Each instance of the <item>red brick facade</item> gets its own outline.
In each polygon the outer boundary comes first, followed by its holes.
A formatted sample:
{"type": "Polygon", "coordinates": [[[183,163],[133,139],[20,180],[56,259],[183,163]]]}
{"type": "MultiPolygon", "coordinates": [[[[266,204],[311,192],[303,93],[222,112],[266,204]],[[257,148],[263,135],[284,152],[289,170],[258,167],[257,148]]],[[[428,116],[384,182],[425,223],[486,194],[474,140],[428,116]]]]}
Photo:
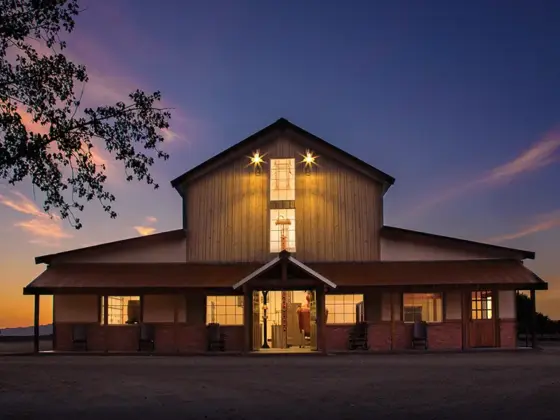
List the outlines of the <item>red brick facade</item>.
{"type": "MultiPolygon", "coordinates": [[[[159,323],[155,325],[155,353],[199,353],[206,351],[206,326],[181,323],[159,323]]],[[[105,327],[92,322],[87,329],[88,351],[133,352],[138,349],[139,337],[139,330],[137,326],[122,325],[105,327]]],[[[411,349],[412,337],[412,325],[401,322],[394,322],[393,332],[394,340],[391,344],[391,322],[379,322],[369,324],[368,341],[370,351],[395,351],[411,349]]],[[[462,346],[462,338],[461,321],[449,321],[428,325],[428,349],[433,350],[460,350],[462,346]]],[[[325,329],[327,351],[344,351],[348,349],[348,336],[352,327],[348,325],[327,325],[325,329]]],[[[223,326],[222,331],[226,336],[226,351],[243,352],[244,336],[244,326],[223,326]]],[[[73,349],[71,323],[56,323],[56,351],[69,351],[73,349]]],[[[516,348],[516,320],[501,320],[500,339],[500,348],[516,348]]]]}

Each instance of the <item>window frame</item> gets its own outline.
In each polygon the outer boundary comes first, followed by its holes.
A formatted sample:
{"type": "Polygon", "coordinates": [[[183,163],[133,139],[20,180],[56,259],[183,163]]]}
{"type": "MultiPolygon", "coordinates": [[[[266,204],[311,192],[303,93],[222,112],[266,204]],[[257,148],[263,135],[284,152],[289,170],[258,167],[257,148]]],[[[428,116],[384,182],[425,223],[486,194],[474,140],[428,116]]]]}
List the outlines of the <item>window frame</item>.
{"type": "MultiPolygon", "coordinates": [[[[295,158],[271,158],[269,164],[270,164],[269,183],[269,202],[282,201],[295,201],[296,195],[296,162],[295,158]],[[289,161],[288,171],[287,172],[289,175],[286,179],[293,182],[293,185],[290,185],[290,188],[282,189],[273,188],[273,182],[277,180],[281,182],[282,178],[277,176],[273,176],[275,169],[274,167],[277,161],[289,161]]],[[[278,175],[277,171],[276,175],[278,175]]]]}
{"type": "MultiPolygon", "coordinates": [[[[138,325],[142,323],[143,313],[143,295],[114,295],[105,295],[99,296],[99,324],[103,326],[115,327],[130,326],[134,326],[138,325]],[[109,322],[111,318],[111,314],[107,314],[107,318],[108,322],[105,325],[105,313],[107,309],[105,306],[105,300],[107,297],[107,303],[109,308],[111,307],[110,300],[112,298],[130,298],[127,302],[134,301],[138,301],[139,309],[138,320],[134,323],[113,323],[109,322]],[[137,298],[139,299],[132,299],[137,298]]],[[[122,308],[126,308],[125,304],[122,308]]],[[[123,315],[121,313],[121,318],[123,315]]]]}
{"type": "Polygon", "coordinates": [[[421,309],[420,316],[421,314],[421,321],[430,324],[442,324],[445,320],[445,314],[444,316],[445,307],[444,300],[446,295],[442,292],[432,292],[428,293],[422,292],[406,292],[401,294],[401,310],[402,322],[406,324],[413,324],[419,320],[409,321],[405,320],[405,308],[409,308],[412,307],[416,308],[420,307],[421,309]],[[430,302],[429,304],[433,305],[435,301],[440,303],[436,305],[434,320],[428,320],[424,319],[423,309],[424,307],[423,300],[427,300],[430,302]],[[405,305],[405,295],[425,295],[423,296],[431,295],[433,298],[414,299],[412,300],[412,304],[405,305]],[[439,299],[432,296],[439,295],[439,299]]]}
{"type": "MultiPolygon", "coordinates": [[[[344,293],[340,294],[325,294],[325,308],[328,312],[326,325],[355,325],[359,320],[357,319],[356,306],[360,303],[365,301],[365,297],[363,293],[344,293]],[[353,315],[353,321],[336,322],[337,315],[341,315],[345,318],[348,316],[353,315]],[[343,297],[342,303],[328,303],[328,301],[336,297],[343,297]],[[346,305],[352,304],[352,312],[346,312],[346,305]],[[336,307],[343,307],[343,311],[341,314],[336,311],[336,307]],[[352,297],[352,302],[346,302],[344,298],[350,296],[352,297]]],[[[364,317],[365,319],[365,312],[364,317]]]]}
{"type": "Polygon", "coordinates": [[[470,314],[469,318],[473,321],[489,321],[494,319],[495,303],[494,305],[495,293],[491,290],[478,290],[471,292],[470,303],[470,314]],[[490,304],[488,309],[488,303],[490,304]],[[486,317],[483,315],[486,314],[486,317]]]}
{"type": "Polygon", "coordinates": [[[207,295],[205,298],[205,324],[208,325],[212,323],[217,323],[221,326],[244,326],[244,320],[245,304],[243,295],[207,295]],[[216,313],[214,314],[215,320],[210,320],[210,301],[213,297],[216,301],[215,303],[216,307],[216,313]],[[235,323],[228,322],[226,323],[220,322],[219,316],[223,316],[227,320],[227,316],[233,316],[235,320],[235,323]],[[227,308],[235,308],[232,313],[228,313],[227,308]],[[223,299],[225,299],[225,303],[219,304],[219,299],[223,299]],[[222,311],[219,306],[223,306],[223,313],[218,313],[222,311]],[[233,303],[226,303],[229,299],[233,303]],[[239,306],[239,302],[241,302],[241,306],[239,306]]]}

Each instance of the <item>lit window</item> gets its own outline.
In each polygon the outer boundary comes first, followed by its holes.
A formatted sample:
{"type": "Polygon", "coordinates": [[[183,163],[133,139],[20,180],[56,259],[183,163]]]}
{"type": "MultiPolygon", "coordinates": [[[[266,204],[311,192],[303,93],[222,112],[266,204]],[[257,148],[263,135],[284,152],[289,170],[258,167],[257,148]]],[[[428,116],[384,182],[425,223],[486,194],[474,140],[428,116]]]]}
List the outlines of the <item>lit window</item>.
{"type": "Polygon", "coordinates": [[[243,296],[207,296],[206,305],[207,314],[206,315],[206,320],[207,324],[212,323],[217,323],[221,325],[243,325],[243,296]]]}
{"type": "Polygon", "coordinates": [[[270,178],[270,201],[289,200],[295,200],[295,159],[271,159],[270,162],[271,167],[270,169],[271,173],[270,178]]]}
{"type": "Polygon", "coordinates": [[[270,209],[270,253],[277,253],[283,250],[282,246],[284,240],[285,242],[287,251],[292,252],[296,252],[296,230],[295,209],[270,209]],[[286,221],[290,221],[288,225],[286,221]]]}
{"type": "Polygon", "coordinates": [[[362,294],[357,294],[333,295],[327,294],[325,297],[325,303],[327,312],[327,324],[354,324],[360,321],[364,321],[364,299],[362,294]]]}
{"type": "Polygon", "coordinates": [[[471,316],[473,320],[492,319],[492,291],[477,291],[471,293],[471,316]]]}
{"type": "Polygon", "coordinates": [[[441,293],[405,293],[403,296],[403,321],[411,323],[416,321],[435,322],[442,322],[442,297],[441,293]]]}
{"type": "MultiPolygon", "coordinates": [[[[141,310],[140,303],[140,296],[108,296],[108,305],[107,309],[108,315],[108,325],[115,325],[136,324],[140,322],[140,314],[141,310]]],[[[103,325],[104,321],[105,311],[104,299],[102,296],[101,301],[101,319],[100,321],[103,325]]]]}

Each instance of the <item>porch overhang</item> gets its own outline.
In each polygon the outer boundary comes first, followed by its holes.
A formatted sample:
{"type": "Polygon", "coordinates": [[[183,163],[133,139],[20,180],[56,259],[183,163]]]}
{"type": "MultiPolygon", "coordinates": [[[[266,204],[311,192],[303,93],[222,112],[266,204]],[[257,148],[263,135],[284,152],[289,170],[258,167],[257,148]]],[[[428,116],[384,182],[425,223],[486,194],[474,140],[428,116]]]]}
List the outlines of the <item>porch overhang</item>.
{"type": "MultiPolygon", "coordinates": [[[[281,273],[285,270],[285,274],[276,275],[271,277],[281,278],[281,285],[288,287],[289,283],[287,281],[287,271],[291,266],[299,271],[305,276],[311,279],[322,283],[332,289],[336,289],[338,285],[326,277],[302,262],[291,256],[289,252],[283,250],[277,257],[255,270],[233,285],[233,289],[236,290],[248,283],[266,276],[272,271],[281,267],[281,273]]],[[[301,278],[303,276],[297,276],[301,278]]]]}
{"type": "Polygon", "coordinates": [[[260,283],[265,286],[303,288],[307,285],[322,285],[340,291],[374,288],[388,288],[398,290],[498,289],[503,290],[548,290],[548,284],[517,260],[396,261],[303,263],[287,253],[281,254],[267,263],[242,263],[212,264],[190,263],[80,263],[52,264],[23,290],[24,295],[81,294],[143,294],[186,293],[190,290],[196,289],[228,294],[237,294],[243,285],[251,282],[254,287],[260,283]]]}

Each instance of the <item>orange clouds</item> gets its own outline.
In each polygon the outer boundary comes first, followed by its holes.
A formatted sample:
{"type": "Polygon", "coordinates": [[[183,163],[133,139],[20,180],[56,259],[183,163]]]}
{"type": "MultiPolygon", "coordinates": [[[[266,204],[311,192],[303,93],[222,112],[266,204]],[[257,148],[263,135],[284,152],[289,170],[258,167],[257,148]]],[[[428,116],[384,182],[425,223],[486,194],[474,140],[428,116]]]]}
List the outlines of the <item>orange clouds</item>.
{"type": "MultiPolygon", "coordinates": [[[[156,232],[156,228],[155,228],[151,226],[136,226],[132,227],[142,236],[145,236],[150,235],[156,232]]],[[[146,216],[145,220],[147,224],[153,224],[157,223],[157,218],[152,216],[146,216]]]]}
{"type": "Polygon", "coordinates": [[[0,195],[0,203],[20,213],[32,216],[32,218],[28,220],[14,223],[13,226],[17,227],[30,234],[31,238],[29,242],[35,244],[51,246],[56,246],[61,239],[71,238],[73,236],[64,230],[60,217],[53,215],[49,215],[42,211],[35,203],[19,192],[15,191],[11,193],[11,197],[0,195]]]}
{"type": "Polygon", "coordinates": [[[152,234],[156,232],[156,229],[152,227],[140,226],[134,226],[134,229],[142,236],[146,236],[152,234]]]}

